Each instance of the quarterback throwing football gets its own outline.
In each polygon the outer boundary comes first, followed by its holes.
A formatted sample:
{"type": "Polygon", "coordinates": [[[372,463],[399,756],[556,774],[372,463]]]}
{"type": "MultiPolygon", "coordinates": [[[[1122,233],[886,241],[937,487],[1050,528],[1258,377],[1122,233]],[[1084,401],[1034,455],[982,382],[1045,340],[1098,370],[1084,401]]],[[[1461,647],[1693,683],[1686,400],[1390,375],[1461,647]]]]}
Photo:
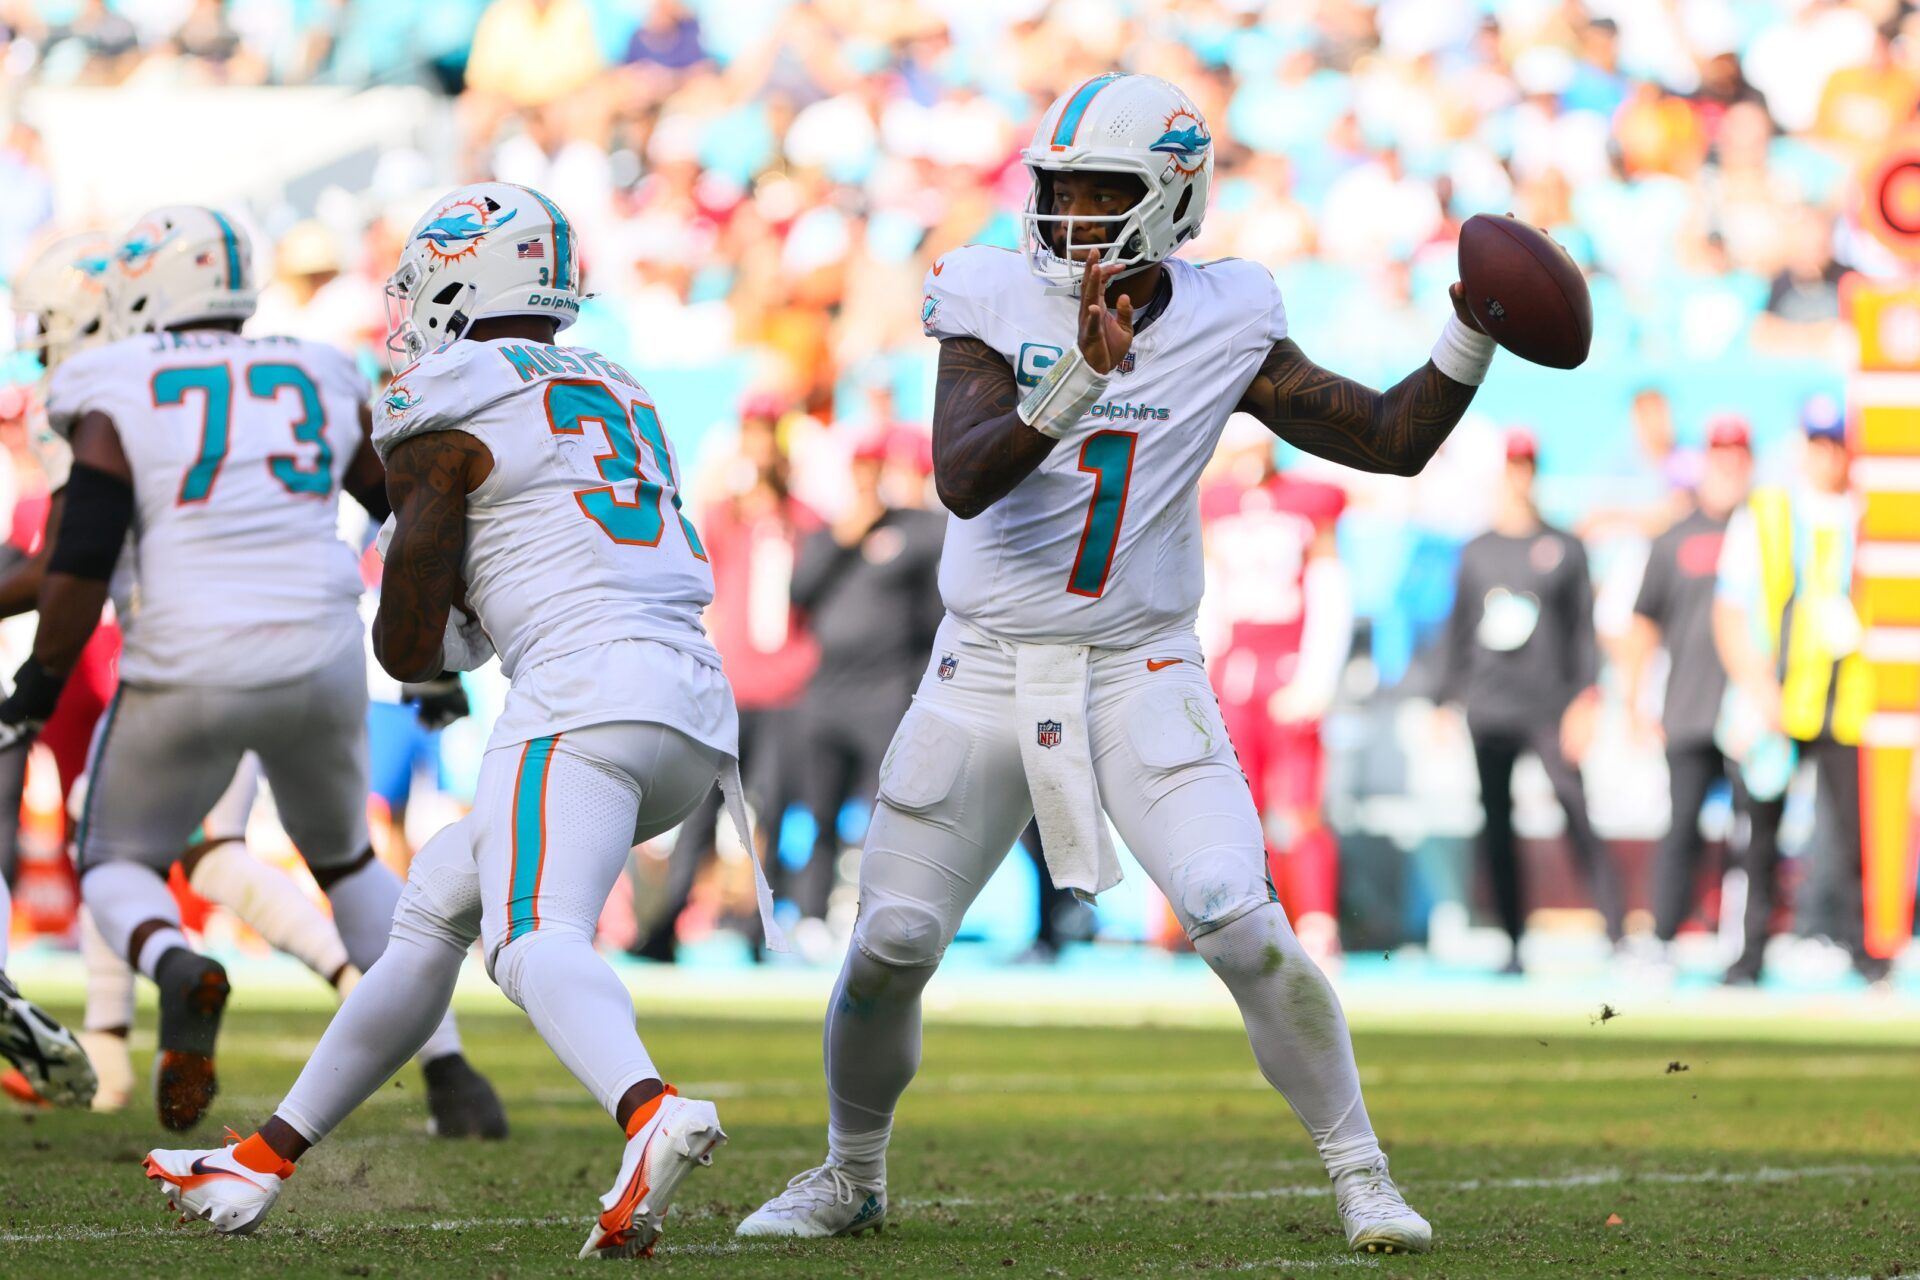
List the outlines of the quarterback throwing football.
{"type": "Polygon", "coordinates": [[[1023,252],[969,246],[936,261],[927,277],[922,324],[941,343],[934,426],[937,488],[951,512],[939,584],[948,612],[925,676],[887,754],[861,867],[861,912],[828,1013],[824,1047],[830,1115],[828,1158],[739,1225],[741,1236],[831,1236],[876,1228],[887,1216],[885,1158],[895,1107],[920,1062],[920,996],[970,904],[1035,813],[1056,884],[1095,894],[1119,880],[1103,810],[1239,1005],[1260,1068],[1305,1125],[1329,1171],[1349,1247],[1362,1252],[1425,1251],[1432,1231],[1395,1188],[1362,1098],[1349,1035],[1336,995],[1297,940],[1267,876],[1261,825],[1208,683],[1194,626],[1203,580],[1197,482],[1230,414],[1244,410],[1294,446],[1364,471],[1416,474],[1449,435],[1486,374],[1495,344],[1469,319],[1456,284],[1453,316],[1426,364],[1383,394],[1315,366],[1291,338],[1279,290],[1266,268],[1237,259],[1199,264],[1171,256],[1201,229],[1213,162],[1208,127],[1184,92],[1153,76],[1108,73],[1078,86],[1049,106],[1024,157],[1033,179],[1023,252]]]}

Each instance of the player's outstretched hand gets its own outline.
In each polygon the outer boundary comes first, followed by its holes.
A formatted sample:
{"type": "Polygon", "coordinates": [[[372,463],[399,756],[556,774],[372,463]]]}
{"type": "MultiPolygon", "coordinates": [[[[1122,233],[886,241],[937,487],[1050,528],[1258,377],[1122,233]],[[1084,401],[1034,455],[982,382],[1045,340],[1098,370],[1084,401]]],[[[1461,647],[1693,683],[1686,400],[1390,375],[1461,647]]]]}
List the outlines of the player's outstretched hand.
{"type": "Polygon", "coordinates": [[[1449,296],[1456,314],[1465,325],[1477,332],[1485,333],[1484,329],[1473,316],[1466,302],[1465,287],[1461,282],[1456,281],[1449,290],[1449,296]]]}
{"type": "Polygon", "coordinates": [[[1106,299],[1107,287],[1120,271],[1119,264],[1101,265],[1098,250],[1088,249],[1085,253],[1080,297],[1083,308],[1079,333],[1079,347],[1083,357],[1096,373],[1103,375],[1111,373],[1128,351],[1134,334],[1133,307],[1130,298],[1122,297],[1117,309],[1109,308],[1106,299]]]}

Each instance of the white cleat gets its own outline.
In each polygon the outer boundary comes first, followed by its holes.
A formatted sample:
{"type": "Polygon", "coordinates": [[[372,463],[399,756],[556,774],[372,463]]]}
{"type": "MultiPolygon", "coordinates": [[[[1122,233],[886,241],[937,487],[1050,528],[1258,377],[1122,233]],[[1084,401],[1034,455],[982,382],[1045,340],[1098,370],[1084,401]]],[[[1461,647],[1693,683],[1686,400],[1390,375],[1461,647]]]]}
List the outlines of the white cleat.
{"type": "Polygon", "coordinates": [[[232,1141],[225,1148],[192,1150],[150,1150],[143,1165],[147,1178],[159,1183],[171,1209],[180,1214],[183,1222],[193,1217],[205,1220],[222,1234],[244,1235],[252,1232],[269,1212],[293,1166],[287,1163],[279,1173],[262,1173],[246,1167],[234,1158],[232,1141]]]}
{"type": "Polygon", "coordinates": [[[98,1083],[91,1105],[93,1111],[106,1113],[122,1111],[129,1104],[135,1081],[135,1075],[126,1036],[97,1031],[83,1030],[75,1033],[75,1037],[94,1067],[98,1083]]]}
{"type": "Polygon", "coordinates": [[[50,1105],[85,1108],[90,1104],[97,1086],[95,1071],[73,1034],[23,997],[6,976],[0,971],[0,1055],[13,1064],[36,1096],[50,1105]]]}
{"type": "Polygon", "coordinates": [[[611,1190],[601,1198],[602,1210],[578,1256],[609,1259],[651,1255],[678,1186],[693,1168],[712,1164],[712,1152],[727,1140],[712,1102],[681,1098],[669,1088],[651,1119],[627,1142],[619,1172],[611,1190]]]}
{"type": "Polygon", "coordinates": [[[1426,1253],[1432,1246],[1431,1224],[1409,1207],[1389,1175],[1386,1158],[1382,1155],[1371,1164],[1343,1170],[1334,1177],[1335,1196],[1351,1253],[1378,1254],[1426,1253]]]}
{"type": "Polygon", "coordinates": [[[785,1190],[741,1222],[735,1232],[742,1237],[822,1238],[840,1236],[856,1236],[869,1231],[879,1232],[885,1220],[887,1205],[885,1187],[862,1187],[853,1181],[842,1166],[830,1163],[795,1176],[785,1190]]]}

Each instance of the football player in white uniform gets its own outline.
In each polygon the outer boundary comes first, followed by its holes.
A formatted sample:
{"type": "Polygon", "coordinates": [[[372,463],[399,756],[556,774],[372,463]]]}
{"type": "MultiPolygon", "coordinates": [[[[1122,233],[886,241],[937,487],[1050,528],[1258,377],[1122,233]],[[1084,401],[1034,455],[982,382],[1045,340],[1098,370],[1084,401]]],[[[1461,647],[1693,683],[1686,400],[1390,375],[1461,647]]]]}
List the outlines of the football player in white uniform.
{"type": "MultiPolygon", "coordinates": [[[[0,754],[0,834],[5,836],[0,852],[0,1056],[12,1062],[36,1097],[56,1105],[87,1107],[97,1094],[97,1074],[76,1036],[22,996],[6,974],[12,906],[9,884],[15,872],[19,808],[27,763],[25,746],[0,754]]],[[[13,287],[13,307],[20,324],[19,348],[37,355],[48,371],[72,354],[105,340],[107,312],[102,281],[112,244],[104,234],[81,233],[54,242],[17,275],[13,287]]],[[[0,577],[0,586],[19,578],[30,586],[39,574],[32,558],[0,577]]],[[[28,439],[39,453],[38,421],[31,422],[28,439]]],[[[56,492],[65,481],[43,460],[56,492]]],[[[12,612],[32,607],[30,600],[12,612]]]]}
{"type": "Polygon", "coordinates": [[[483,762],[474,812],[435,835],[414,858],[387,952],[345,1002],[292,1091],[258,1132],[220,1151],[153,1151],[146,1167],[176,1207],[228,1232],[250,1231],[266,1215],[296,1160],[376,1089],[431,1028],[477,935],[489,973],[626,1134],[623,1159],[580,1256],[627,1256],[650,1251],[681,1179],[725,1140],[712,1103],[679,1097],[662,1079],[636,1032],[627,989],[592,946],[598,917],[635,844],[675,826],[721,780],[740,822],[733,694],[700,621],[713,587],[701,539],[681,511],[677,464],[650,396],[626,371],[593,350],[552,344],[580,307],[578,250],[570,223],[544,195],[513,185],[484,182],[454,190],[415,225],[388,291],[403,307],[394,335],[412,361],[387,388],[375,431],[396,510],[373,635],[380,664],[400,681],[477,665],[496,651],[512,685],[483,762]]]}
{"type": "MultiPolygon", "coordinates": [[[[130,534],[132,581],[125,598],[120,688],[95,737],[75,846],[84,900],[103,939],[161,990],[156,1096],[162,1124],[180,1130],[196,1123],[216,1088],[212,1049],[229,988],[223,966],[189,947],[164,876],[251,750],[275,787],[282,821],[329,898],[348,962],[364,971],[382,951],[400,884],[373,856],[366,834],[365,688],[355,559],[336,534],[337,495],[344,488],[379,518],[388,512],[381,467],[370,442],[365,384],[348,356],[298,339],[241,337],[256,298],[249,242],[229,218],[213,209],[176,205],[148,213],[118,245],[106,278],[111,328],[127,336],[60,361],[48,385],[48,422],[71,449],[71,469],[45,569],[34,650],[0,708],[0,745],[27,740],[53,710],[67,672],[96,626],[130,534]]],[[[442,1060],[428,1066],[429,1089],[499,1110],[491,1089],[467,1065],[450,1030],[442,1060]]]]}
{"type": "MultiPolygon", "coordinates": [[[[250,755],[202,825],[202,838],[182,852],[180,862],[189,886],[202,897],[229,910],[276,948],[299,958],[343,994],[359,976],[334,925],[284,872],[251,856],[244,845],[245,824],[258,788],[258,762],[250,755]]],[[[70,235],[50,245],[15,279],[13,304],[24,321],[20,349],[37,354],[47,375],[70,355],[109,340],[105,281],[116,242],[103,231],[70,235]]],[[[75,1034],[99,1081],[90,1105],[97,1111],[117,1111],[128,1103],[135,1082],[127,1040],[133,1018],[135,981],[127,960],[107,945],[83,908],[80,937],[88,975],[84,1028],[75,1034]]],[[[28,419],[28,441],[50,489],[45,529],[58,530],[72,458],[68,443],[50,429],[45,411],[36,408],[28,419]]],[[[0,576],[0,618],[32,611],[43,583],[52,539],[43,535],[38,551],[0,576]]],[[[0,866],[10,873],[28,752],[20,748],[0,755],[0,866]]],[[[124,607],[129,601],[132,565],[124,552],[115,574],[113,594],[124,607]]],[[[0,919],[4,919],[6,884],[0,879],[0,919]]],[[[464,1127],[454,1118],[438,1131],[453,1132],[464,1127]]],[[[430,1103],[450,1100],[430,1090],[430,1103]]],[[[4,939],[0,937],[0,969],[4,969],[4,939]]]]}
{"type": "Polygon", "coordinates": [[[1332,989],[1297,941],[1267,877],[1261,826],[1205,674],[1194,625],[1203,582],[1197,481],[1230,414],[1242,409],[1297,446],[1366,471],[1417,473],[1461,416],[1490,363],[1493,343],[1467,321],[1460,297],[1432,361],[1383,394],[1314,366],[1290,338],[1280,294],[1266,268],[1236,259],[1198,265],[1170,256],[1201,227],[1212,164],[1211,136],[1193,103],[1173,85],[1146,75],[1093,77],[1050,105],[1024,156],[1033,178],[1023,253],[974,246],[946,254],[927,275],[922,324],[941,344],[934,422],[937,485],[951,512],[940,583],[948,613],[926,674],[887,755],[861,868],[861,910],[825,1028],[829,1156],[739,1225],[741,1236],[827,1236],[877,1228],[886,1215],[885,1155],[895,1109],[920,1060],[920,995],[972,901],[1035,812],[1055,883],[1094,894],[1118,880],[1102,808],[1239,1005],[1260,1068],[1307,1128],[1329,1172],[1349,1245],[1359,1252],[1427,1249],[1431,1228],[1398,1194],[1366,1113],[1345,1020],[1332,989]]]}

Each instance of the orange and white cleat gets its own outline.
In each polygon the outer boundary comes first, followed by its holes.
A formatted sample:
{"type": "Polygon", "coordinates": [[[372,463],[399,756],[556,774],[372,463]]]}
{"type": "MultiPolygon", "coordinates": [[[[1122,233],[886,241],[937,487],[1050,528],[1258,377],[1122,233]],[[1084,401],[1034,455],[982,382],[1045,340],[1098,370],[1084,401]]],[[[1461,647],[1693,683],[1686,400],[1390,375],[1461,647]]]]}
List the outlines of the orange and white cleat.
{"type": "Polygon", "coordinates": [[[578,1256],[612,1259],[651,1255],[678,1186],[693,1168],[712,1164],[712,1152],[727,1140],[712,1102],[681,1098],[671,1086],[648,1106],[652,1108],[627,1142],[620,1170],[612,1189],[601,1199],[602,1210],[578,1256]]]}
{"type": "Polygon", "coordinates": [[[159,1184],[171,1209],[180,1214],[182,1223],[195,1217],[206,1221],[222,1234],[242,1235],[251,1233],[271,1210],[286,1179],[292,1176],[294,1165],[283,1161],[278,1171],[264,1172],[246,1166],[234,1154],[238,1136],[228,1129],[229,1142],[224,1148],[193,1150],[151,1150],[144,1159],[145,1176],[159,1184]]]}

